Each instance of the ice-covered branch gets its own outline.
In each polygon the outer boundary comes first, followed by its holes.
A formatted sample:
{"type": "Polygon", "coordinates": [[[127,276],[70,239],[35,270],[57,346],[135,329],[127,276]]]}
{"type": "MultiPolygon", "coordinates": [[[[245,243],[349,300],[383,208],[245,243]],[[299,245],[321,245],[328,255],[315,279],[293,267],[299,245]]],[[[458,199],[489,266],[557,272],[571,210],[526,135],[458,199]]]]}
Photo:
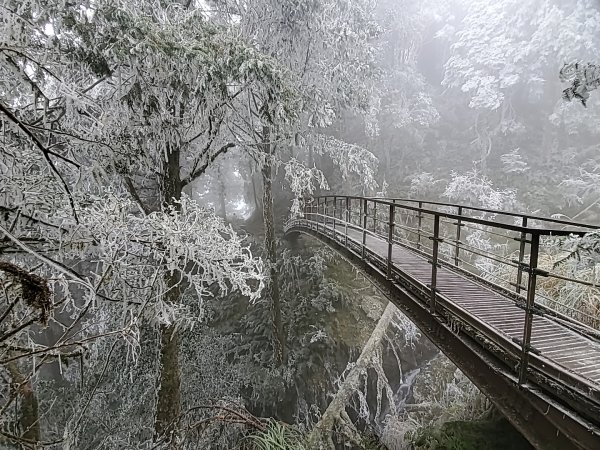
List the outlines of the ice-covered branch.
{"type": "Polygon", "coordinates": [[[571,83],[569,87],[563,91],[563,99],[570,101],[574,99],[579,100],[585,108],[590,95],[590,91],[597,89],[600,85],[600,65],[590,63],[584,64],[579,62],[575,62],[569,64],[565,63],[559,73],[560,81],[571,83]]]}

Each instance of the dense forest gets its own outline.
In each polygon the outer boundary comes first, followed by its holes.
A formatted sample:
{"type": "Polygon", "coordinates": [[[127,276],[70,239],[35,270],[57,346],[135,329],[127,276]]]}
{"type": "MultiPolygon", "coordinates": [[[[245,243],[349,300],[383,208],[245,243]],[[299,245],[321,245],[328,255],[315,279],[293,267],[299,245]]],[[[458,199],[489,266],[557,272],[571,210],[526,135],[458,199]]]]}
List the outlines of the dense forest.
{"type": "MultiPolygon", "coordinates": [[[[316,240],[285,238],[284,222],[299,215],[311,198],[326,193],[439,201],[600,224],[600,90],[600,6],[595,0],[249,0],[0,0],[0,449],[42,449],[530,449],[528,442],[504,420],[487,397],[352,265],[316,240]]],[[[565,276],[587,280],[585,286],[564,282],[542,285],[564,313],[600,330],[600,235],[598,231],[579,238],[556,240],[540,260],[565,276]]],[[[481,251],[510,251],[476,231],[469,235],[469,245],[481,251]]],[[[498,277],[503,270],[493,264],[477,269],[498,277]]]]}

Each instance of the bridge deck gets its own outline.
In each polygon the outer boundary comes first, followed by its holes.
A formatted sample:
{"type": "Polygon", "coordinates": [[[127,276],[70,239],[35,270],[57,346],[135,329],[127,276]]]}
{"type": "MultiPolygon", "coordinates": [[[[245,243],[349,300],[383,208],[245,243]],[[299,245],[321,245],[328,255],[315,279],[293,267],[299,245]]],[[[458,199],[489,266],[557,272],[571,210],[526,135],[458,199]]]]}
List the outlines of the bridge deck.
{"type": "MultiPolygon", "coordinates": [[[[447,268],[439,267],[437,274],[437,287],[439,294],[488,325],[501,332],[511,340],[522,340],[523,334],[525,311],[509,299],[489,288],[447,268]]],[[[539,355],[592,382],[600,384],[600,344],[552,320],[535,315],[533,319],[531,345],[539,355]]],[[[431,284],[431,263],[424,257],[400,245],[393,245],[392,261],[395,267],[424,285],[431,284]]],[[[387,260],[388,242],[382,238],[367,234],[366,246],[369,250],[382,258],[387,260]]],[[[362,232],[348,227],[348,239],[362,245],[362,232]]],[[[332,226],[327,225],[328,231],[333,232],[332,226]]]]}
{"type": "MultiPolygon", "coordinates": [[[[547,237],[583,236],[599,226],[436,202],[334,195],[309,198],[304,206],[303,216],[291,219],[286,225],[286,233],[304,233],[317,237],[352,262],[422,330],[488,397],[537,449],[600,449],[600,333],[554,308],[539,302],[543,285],[536,286],[539,277],[586,286],[594,293],[597,287],[592,281],[541,269],[538,264],[547,237]],[[502,277],[509,289],[492,283],[476,270],[470,270],[469,252],[512,272],[512,276],[502,277]],[[507,254],[472,250],[468,240],[474,230],[485,234],[486,239],[506,245],[507,254]],[[450,261],[443,257],[439,249],[454,250],[450,261]],[[431,280],[433,267],[437,268],[435,282],[431,280]],[[394,239],[391,246],[387,238],[394,239]]],[[[595,317],[580,308],[576,312],[594,324],[595,317]]]]}

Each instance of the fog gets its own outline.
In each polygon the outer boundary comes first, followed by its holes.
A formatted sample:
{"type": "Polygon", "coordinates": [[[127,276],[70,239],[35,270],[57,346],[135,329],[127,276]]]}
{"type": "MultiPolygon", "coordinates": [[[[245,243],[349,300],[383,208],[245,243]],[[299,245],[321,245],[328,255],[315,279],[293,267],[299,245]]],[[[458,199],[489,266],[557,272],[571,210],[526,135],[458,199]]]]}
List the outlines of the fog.
{"type": "Polygon", "coordinates": [[[106,449],[387,450],[600,448],[600,139],[600,2],[587,0],[0,0],[0,449],[102,450],[106,449]]]}
{"type": "Polygon", "coordinates": [[[565,63],[594,63],[600,59],[600,27],[596,2],[526,1],[445,1],[407,2],[382,0],[377,6],[381,34],[377,40],[381,52],[378,59],[380,75],[373,83],[372,110],[366,133],[352,120],[339,122],[337,132],[345,139],[354,141],[375,152],[379,159],[378,181],[392,195],[436,198],[443,194],[445,186],[454,174],[472,173],[474,177],[488,177],[499,190],[509,189],[517,192],[518,209],[536,211],[546,214],[560,213],[598,221],[598,208],[586,208],[598,200],[600,185],[598,181],[600,113],[600,95],[592,92],[585,108],[577,99],[569,102],[562,99],[562,93],[569,85],[560,81],[559,72],[565,63]]]}

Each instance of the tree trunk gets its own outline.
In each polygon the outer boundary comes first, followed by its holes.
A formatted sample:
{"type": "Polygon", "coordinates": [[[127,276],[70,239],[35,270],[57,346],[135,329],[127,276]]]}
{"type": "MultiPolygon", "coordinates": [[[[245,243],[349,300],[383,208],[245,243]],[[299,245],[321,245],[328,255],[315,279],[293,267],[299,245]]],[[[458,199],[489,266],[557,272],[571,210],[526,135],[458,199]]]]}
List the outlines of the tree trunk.
{"type": "Polygon", "coordinates": [[[376,352],[381,346],[387,330],[397,310],[395,305],[389,302],[355,364],[341,385],[317,424],[313,428],[308,437],[309,448],[324,448],[330,450],[335,450],[332,435],[337,425],[347,437],[360,443],[360,439],[346,412],[346,408],[355,392],[362,386],[361,378],[367,374],[367,370],[372,366],[376,352]]]}
{"type": "Polygon", "coordinates": [[[252,190],[255,209],[255,210],[259,210],[261,207],[261,205],[258,198],[256,184],[256,177],[252,169],[251,161],[250,160],[248,164],[249,166],[249,173],[251,184],[252,190]]]}
{"type": "Polygon", "coordinates": [[[225,222],[227,222],[226,201],[226,191],[225,184],[223,178],[222,168],[222,164],[218,164],[217,169],[217,179],[218,187],[219,207],[220,211],[219,215],[223,218],[225,222]]]}
{"type": "Polygon", "coordinates": [[[26,379],[17,366],[16,362],[13,361],[6,364],[14,386],[15,386],[21,397],[19,422],[22,433],[20,437],[32,442],[38,442],[40,438],[39,413],[38,408],[38,401],[33,388],[31,381],[26,379]]]}
{"type": "Polygon", "coordinates": [[[265,232],[265,239],[266,257],[269,268],[269,282],[266,288],[266,294],[270,302],[272,317],[274,360],[277,366],[281,366],[284,362],[285,340],[281,311],[280,296],[278,281],[276,245],[274,227],[273,195],[272,194],[272,179],[273,175],[272,158],[273,150],[270,141],[270,132],[269,127],[264,126],[262,131],[263,145],[263,151],[265,154],[265,161],[261,170],[263,182],[263,217],[265,232]]]}
{"type": "MultiPolygon", "coordinates": [[[[161,343],[160,356],[160,373],[159,377],[160,381],[156,416],[155,423],[155,433],[157,437],[165,437],[168,441],[171,439],[175,424],[181,412],[181,397],[180,388],[181,376],[179,362],[180,335],[175,326],[161,326],[160,331],[160,339],[161,343]]],[[[179,287],[175,287],[167,297],[172,301],[170,297],[178,297],[180,293],[179,287]]],[[[179,280],[172,280],[176,282],[179,280]]]]}
{"type": "MultiPolygon", "coordinates": [[[[180,334],[174,325],[160,326],[160,367],[157,410],[154,427],[156,437],[165,437],[167,441],[171,439],[175,424],[181,413],[181,393],[180,389],[181,377],[179,362],[180,334]]],[[[170,150],[167,155],[166,170],[163,178],[162,191],[163,199],[162,203],[164,208],[172,207],[181,208],[177,202],[181,199],[182,185],[180,177],[180,154],[178,150],[170,150]]],[[[167,290],[165,297],[167,303],[179,303],[181,292],[179,271],[165,274],[165,283],[167,290]]]]}

